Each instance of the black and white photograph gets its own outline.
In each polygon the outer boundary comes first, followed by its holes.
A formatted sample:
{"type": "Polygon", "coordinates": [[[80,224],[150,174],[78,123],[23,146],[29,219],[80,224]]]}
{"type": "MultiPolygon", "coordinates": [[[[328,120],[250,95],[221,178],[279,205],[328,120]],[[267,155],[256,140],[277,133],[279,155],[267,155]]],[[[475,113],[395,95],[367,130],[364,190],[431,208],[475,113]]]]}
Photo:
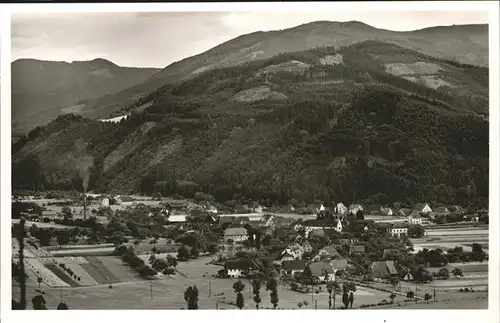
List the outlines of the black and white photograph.
{"type": "Polygon", "coordinates": [[[459,10],[450,5],[448,10],[367,10],[353,3],[354,11],[231,11],[77,12],[11,12],[10,31],[11,163],[10,223],[11,235],[11,310],[315,310],[348,312],[367,309],[491,310],[491,265],[498,270],[498,244],[494,256],[490,255],[491,229],[490,122],[492,105],[490,91],[491,45],[490,13],[487,9],[459,10]]]}

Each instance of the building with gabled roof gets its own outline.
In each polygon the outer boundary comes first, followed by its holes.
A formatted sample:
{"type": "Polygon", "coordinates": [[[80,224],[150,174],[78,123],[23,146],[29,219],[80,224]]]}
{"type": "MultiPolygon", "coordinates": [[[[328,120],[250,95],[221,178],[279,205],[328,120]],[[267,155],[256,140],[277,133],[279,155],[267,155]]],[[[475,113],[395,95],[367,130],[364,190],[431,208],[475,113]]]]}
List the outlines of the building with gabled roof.
{"type": "Polygon", "coordinates": [[[248,231],[244,228],[240,227],[233,228],[235,227],[231,228],[227,228],[224,232],[224,242],[226,242],[227,243],[230,239],[234,242],[242,242],[248,239],[247,232],[248,231]]]}
{"type": "Polygon", "coordinates": [[[395,261],[391,260],[387,261],[376,261],[371,264],[370,268],[372,272],[373,277],[375,281],[381,281],[385,279],[389,279],[392,277],[397,277],[399,274],[398,270],[397,270],[395,261]]]}

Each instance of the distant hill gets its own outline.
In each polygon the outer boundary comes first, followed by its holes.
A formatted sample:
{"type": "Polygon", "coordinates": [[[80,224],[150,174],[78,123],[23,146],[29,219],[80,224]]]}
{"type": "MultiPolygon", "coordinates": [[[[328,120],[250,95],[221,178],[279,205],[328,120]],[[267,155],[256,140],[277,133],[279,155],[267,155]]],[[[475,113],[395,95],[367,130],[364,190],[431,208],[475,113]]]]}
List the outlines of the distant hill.
{"type": "Polygon", "coordinates": [[[280,54],[273,57],[224,68],[215,68],[182,81],[159,88],[129,106],[130,117],[118,123],[105,123],[72,115],[62,116],[13,145],[13,188],[81,189],[84,181],[94,191],[123,194],[160,192],[165,196],[177,193],[191,198],[196,192],[210,193],[220,202],[244,198],[256,200],[267,205],[275,203],[284,204],[291,200],[307,203],[317,200],[367,203],[420,202],[486,206],[488,199],[489,136],[488,113],[488,69],[436,58],[389,43],[368,41],[341,48],[323,47],[305,51],[280,54]]]}
{"type": "Polygon", "coordinates": [[[26,133],[36,126],[45,124],[62,114],[70,112],[78,113],[81,107],[78,105],[79,101],[99,97],[122,90],[142,82],[149,78],[158,69],[148,68],[135,68],[121,67],[109,61],[102,59],[97,59],[90,61],[71,62],[73,63],[43,61],[31,59],[20,59],[12,62],[12,107],[13,133],[26,133]]]}
{"type": "Polygon", "coordinates": [[[488,25],[460,25],[436,27],[407,32],[400,32],[378,29],[358,21],[342,22],[318,21],[291,28],[277,31],[257,32],[238,37],[213,48],[203,53],[173,63],[154,75],[145,82],[111,95],[87,102],[84,109],[93,110],[97,107],[101,117],[115,113],[118,109],[134,102],[138,97],[143,96],[166,84],[172,83],[187,79],[205,71],[215,68],[233,66],[247,62],[269,58],[281,53],[301,51],[324,46],[341,47],[364,41],[371,40],[394,43],[409,49],[416,50],[431,56],[443,59],[451,59],[461,63],[483,66],[488,66],[488,25]]]}

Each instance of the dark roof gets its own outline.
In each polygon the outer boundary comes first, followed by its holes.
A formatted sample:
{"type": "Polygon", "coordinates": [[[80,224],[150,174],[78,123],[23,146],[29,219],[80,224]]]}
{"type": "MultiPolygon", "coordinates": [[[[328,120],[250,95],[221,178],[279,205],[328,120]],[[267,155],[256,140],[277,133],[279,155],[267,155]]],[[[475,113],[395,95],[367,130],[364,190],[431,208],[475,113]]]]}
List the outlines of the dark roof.
{"type": "Polygon", "coordinates": [[[304,226],[309,227],[325,227],[327,228],[332,227],[336,227],[337,223],[337,221],[335,220],[328,221],[324,220],[312,219],[308,219],[310,220],[305,220],[303,223],[304,226]]]}
{"type": "Polygon", "coordinates": [[[247,234],[247,230],[244,228],[229,228],[224,231],[224,236],[238,236],[245,235],[247,234]]]}
{"type": "Polygon", "coordinates": [[[249,265],[248,261],[244,260],[227,260],[225,264],[225,268],[229,270],[234,270],[238,269],[243,270],[247,270],[249,269],[249,265]]]}
{"type": "Polygon", "coordinates": [[[232,224],[235,218],[233,217],[220,217],[220,224],[232,224]]]}
{"type": "Polygon", "coordinates": [[[339,253],[334,246],[328,246],[320,250],[320,251],[322,250],[326,252],[329,255],[333,257],[340,257],[340,255],[339,253]]]}
{"type": "Polygon", "coordinates": [[[304,270],[306,265],[305,260],[286,260],[282,262],[282,267],[287,270],[304,270]]]}
{"type": "Polygon", "coordinates": [[[399,257],[401,253],[398,249],[384,249],[383,254],[383,258],[392,257],[399,257]]]}
{"type": "Polygon", "coordinates": [[[421,211],[426,205],[430,205],[427,203],[418,203],[414,205],[414,210],[416,210],[421,211]]]}
{"type": "Polygon", "coordinates": [[[334,274],[334,269],[327,263],[319,262],[317,263],[313,263],[309,265],[313,277],[324,277],[325,275],[325,270],[329,275],[334,274]]]}
{"type": "Polygon", "coordinates": [[[374,220],[368,219],[360,219],[362,220],[357,220],[357,224],[360,225],[365,225],[374,224],[375,222],[374,220]]]}
{"type": "Polygon", "coordinates": [[[348,263],[347,259],[334,259],[336,260],[331,260],[330,263],[329,263],[332,268],[340,270],[345,270],[347,267],[348,263]]]}

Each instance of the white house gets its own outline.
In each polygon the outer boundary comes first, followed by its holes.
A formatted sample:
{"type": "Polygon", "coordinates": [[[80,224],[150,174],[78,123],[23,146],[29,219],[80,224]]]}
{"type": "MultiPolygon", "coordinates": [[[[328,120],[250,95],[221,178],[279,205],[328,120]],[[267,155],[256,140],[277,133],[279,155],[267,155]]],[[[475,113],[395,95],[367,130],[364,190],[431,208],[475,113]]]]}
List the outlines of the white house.
{"type": "Polygon", "coordinates": [[[227,260],[225,264],[225,268],[227,271],[228,276],[232,278],[238,278],[240,277],[249,270],[249,266],[247,261],[239,260],[227,260]]]}
{"type": "Polygon", "coordinates": [[[398,226],[388,229],[389,233],[392,237],[396,237],[396,235],[399,239],[402,236],[407,236],[408,234],[408,228],[406,227],[401,227],[398,226]]]}
{"type": "Polygon", "coordinates": [[[304,248],[298,244],[297,243],[292,245],[291,245],[285,249],[282,253],[282,256],[287,258],[288,261],[289,257],[289,256],[293,257],[293,260],[298,260],[302,259],[304,252],[304,248]]]}
{"type": "Polygon", "coordinates": [[[430,208],[429,204],[425,203],[419,203],[415,205],[414,210],[420,213],[424,214],[428,214],[432,213],[432,209],[430,208]]]}
{"type": "Polygon", "coordinates": [[[323,204],[322,203],[318,209],[316,209],[316,212],[318,213],[322,212],[326,210],[323,204]]]}
{"type": "Polygon", "coordinates": [[[381,207],[380,211],[385,215],[390,216],[394,215],[393,214],[393,212],[391,208],[389,207],[381,207]]]}
{"type": "Polygon", "coordinates": [[[342,221],[338,220],[336,225],[335,227],[335,231],[340,232],[338,233],[342,233],[343,228],[342,221]]]}
{"type": "Polygon", "coordinates": [[[348,212],[348,208],[342,203],[341,202],[337,204],[335,208],[335,213],[342,215],[344,215],[348,212]]]}
{"type": "Polygon", "coordinates": [[[248,231],[244,228],[239,227],[237,228],[229,228],[224,231],[224,242],[231,240],[234,242],[240,242],[244,241],[248,239],[247,232],[248,231]]]}

